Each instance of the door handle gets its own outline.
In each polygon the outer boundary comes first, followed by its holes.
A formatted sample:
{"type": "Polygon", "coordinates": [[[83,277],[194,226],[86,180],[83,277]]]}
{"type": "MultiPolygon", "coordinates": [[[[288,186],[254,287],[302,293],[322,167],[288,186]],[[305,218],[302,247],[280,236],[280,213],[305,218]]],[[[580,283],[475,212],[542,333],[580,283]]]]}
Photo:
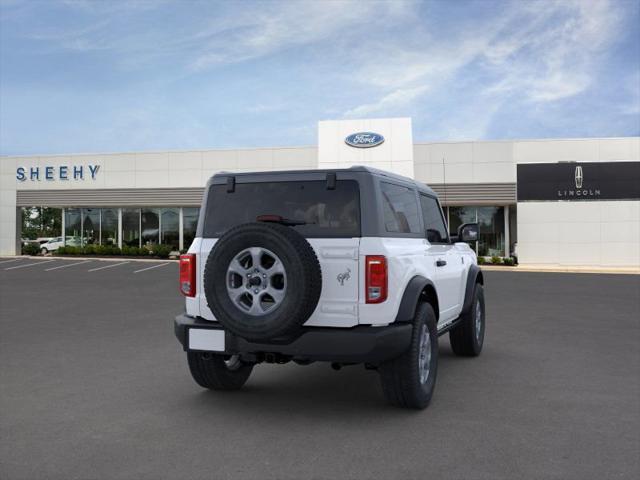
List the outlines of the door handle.
{"type": "Polygon", "coordinates": [[[444,260],[437,260],[436,262],[436,266],[439,267],[445,266],[448,263],[444,260]]]}

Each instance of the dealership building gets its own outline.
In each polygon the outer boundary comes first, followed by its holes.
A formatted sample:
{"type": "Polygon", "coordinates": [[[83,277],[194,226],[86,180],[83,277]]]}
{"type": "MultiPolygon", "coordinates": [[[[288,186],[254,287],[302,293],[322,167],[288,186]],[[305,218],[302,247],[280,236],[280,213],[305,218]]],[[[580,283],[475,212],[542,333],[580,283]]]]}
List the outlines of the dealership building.
{"type": "Polygon", "coordinates": [[[504,257],[517,254],[520,264],[559,266],[580,266],[640,268],[640,137],[501,141],[413,142],[411,122],[409,118],[319,121],[317,146],[252,148],[246,149],[0,157],[0,255],[20,254],[22,207],[52,207],[60,209],[63,237],[86,244],[143,246],[161,243],[178,250],[187,249],[195,234],[204,187],[210,176],[217,172],[344,168],[361,164],[411,177],[432,187],[438,193],[452,233],[461,223],[479,222],[481,236],[475,247],[479,255],[504,257]]]}

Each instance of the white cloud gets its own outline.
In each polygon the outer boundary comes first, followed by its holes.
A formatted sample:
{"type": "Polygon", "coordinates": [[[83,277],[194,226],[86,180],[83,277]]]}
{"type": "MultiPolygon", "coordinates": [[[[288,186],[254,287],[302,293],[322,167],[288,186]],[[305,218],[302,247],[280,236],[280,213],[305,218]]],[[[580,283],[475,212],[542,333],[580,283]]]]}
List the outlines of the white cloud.
{"type": "Polygon", "coordinates": [[[331,42],[336,40],[341,36],[353,36],[357,32],[361,32],[363,25],[370,30],[383,23],[406,17],[409,3],[403,2],[380,3],[376,2],[354,2],[346,0],[335,0],[322,2],[287,2],[267,4],[269,8],[244,11],[225,18],[218,18],[196,36],[206,42],[200,53],[190,64],[195,71],[230,63],[237,63],[265,56],[286,49],[292,49],[325,41],[326,48],[331,48],[331,42]],[[223,31],[219,29],[220,24],[227,26],[223,31]]]}
{"type": "Polygon", "coordinates": [[[589,2],[575,1],[549,4],[553,7],[536,12],[526,11],[521,23],[523,26],[510,35],[502,36],[492,43],[485,55],[495,73],[501,76],[502,80],[487,88],[485,93],[504,95],[522,95],[534,102],[554,101],[579,94],[590,86],[594,67],[603,48],[614,39],[621,17],[615,6],[606,0],[593,0],[589,2]]]}
{"type": "Polygon", "coordinates": [[[350,117],[360,117],[384,110],[388,111],[408,105],[423,94],[428,89],[428,85],[411,88],[401,88],[393,91],[374,103],[363,104],[345,112],[343,116],[350,117]]]}
{"type": "Polygon", "coordinates": [[[583,1],[582,0],[543,2],[516,2],[504,11],[486,21],[480,20],[463,32],[441,39],[431,37],[420,27],[414,25],[412,35],[421,44],[421,49],[413,49],[402,43],[385,46],[387,62],[363,64],[356,76],[360,83],[368,86],[379,97],[372,101],[350,107],[343,115],[385,114],[388,110],[404,105],[428,92],[432,96],[443,95],[458,82],[467,82],[463,70],[473,64],[477,67],[474,73],[483,72],[484,78],[476,82],[478,93],[492,100],[492,108],[486,108],[484,98],[473,124],[488,125],[491,117],[499,109],[495,107],[513,97],[536,103],[553,102],[582,93],[591,85],[594,67],[599,63],[599,56],[615,37],[622,19],[616,4],[603,0],[583,1]]]}

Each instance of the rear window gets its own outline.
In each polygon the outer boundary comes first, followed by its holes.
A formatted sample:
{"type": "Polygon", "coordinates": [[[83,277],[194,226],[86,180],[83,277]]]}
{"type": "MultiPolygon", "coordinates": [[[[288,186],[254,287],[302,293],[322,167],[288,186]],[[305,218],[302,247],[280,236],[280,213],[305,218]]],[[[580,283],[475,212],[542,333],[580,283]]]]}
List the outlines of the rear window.
{"type": "Polygon", "coordinates": [[[256,221],[257,217],[263,215],[276,215],[287,219],[306,223],[290,227],[306,237],[360,237],[360,208],[358,183],[353,180],[337,180],[335,190],[328,190],[326,181],[237,183],[234,192],[227,192],[227,185],[211,185],[207,201],[204,234],[207,238],[218,237],[231,228],[237,225],[256,221]]]}

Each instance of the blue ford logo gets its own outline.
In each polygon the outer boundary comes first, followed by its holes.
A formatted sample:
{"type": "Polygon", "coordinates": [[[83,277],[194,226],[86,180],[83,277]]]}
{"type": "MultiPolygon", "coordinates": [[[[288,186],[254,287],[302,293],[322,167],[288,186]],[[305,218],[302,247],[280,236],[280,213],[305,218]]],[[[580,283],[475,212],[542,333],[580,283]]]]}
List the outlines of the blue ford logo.
{"type": "Polygon", "coordinates": [[[384,137],[379,134],[371,132],[359,132],[350,135],[345,138],[345,143],[353,147],[360,148],[368,148],[378,146],[384,142],[384,137]]]}

